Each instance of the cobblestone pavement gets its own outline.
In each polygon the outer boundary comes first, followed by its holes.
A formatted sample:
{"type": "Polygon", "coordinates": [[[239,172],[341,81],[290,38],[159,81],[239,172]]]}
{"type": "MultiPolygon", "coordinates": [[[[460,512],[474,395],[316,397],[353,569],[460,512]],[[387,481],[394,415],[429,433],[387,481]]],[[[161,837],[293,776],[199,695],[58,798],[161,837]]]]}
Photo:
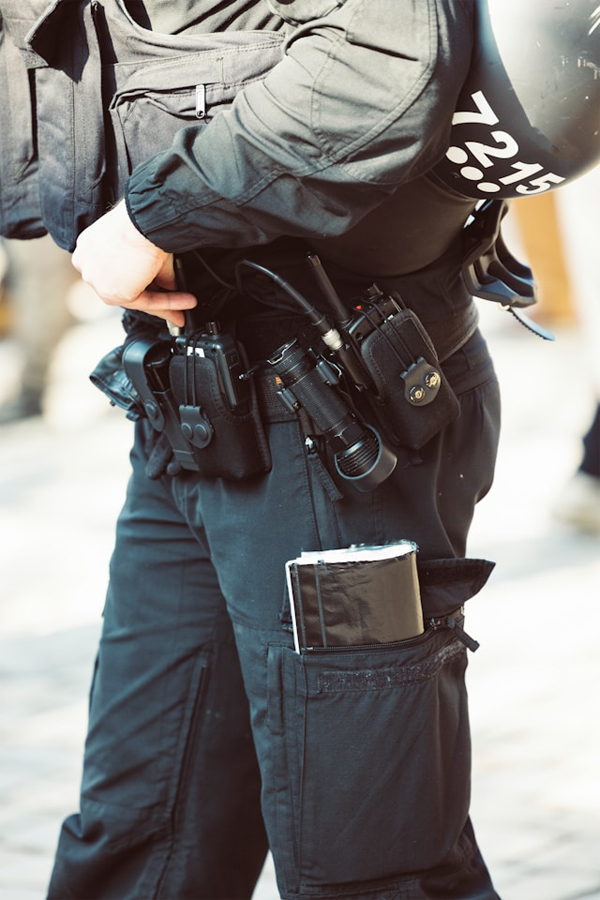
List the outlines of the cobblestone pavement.
{"type": "MultiPolygon", "coordinates": [[[[599,724],[600,545],[597,537],[577,534],[554,523],[551,512],[561,488],[578,463],[579,440],[592,410],[581,338],[576,329],[560,331],[556,344],[546,344],[524,330],[507,314],[481,302],[483,318],[503,386],[505,425],[495,488],[481,504],[472,533],[470,554],[494,559],[499,564],[486,589],[468,605],[468,629],[482,644],[470,660],[469,678],[474,746],[473,819],[502,900],[571,900],[600,897],[600,837],[599,724]]],[[[86,381],[91,364],[120,339],[118,319],[109,317],[77,325],[65,338],[56,362],[45,418],[5,427],[0,431],[0,897],[4,900],[42,900],[61,819],[76,807],[89,678],[97,638],[114,524],[126,481],[130,424],[86,381]]],[[[271,865],[267,864],[254,900],[274,900],[278,897],[271,865]]],[[[0,387],[10,376],[10,348],[0,345],[0,387]]]]}

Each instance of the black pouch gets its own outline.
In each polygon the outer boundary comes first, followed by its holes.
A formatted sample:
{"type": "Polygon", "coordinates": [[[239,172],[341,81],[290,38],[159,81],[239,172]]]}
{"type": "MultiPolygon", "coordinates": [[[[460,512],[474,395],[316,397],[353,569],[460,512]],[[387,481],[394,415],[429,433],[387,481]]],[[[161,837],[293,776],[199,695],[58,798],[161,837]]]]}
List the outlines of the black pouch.
{"type": "Polygon", "coordinates": [[[361,341],[361,355],[375,386],[375,391],[370,397],[372,408],[378,416],[382,428],[391,441],[414,450],[419,449],[460,414],[460,407],[457,397],[442,372],[433,343],[416,314],[411,309],[403,309],[384,321],[361,341]]]}
{"type": "Polygon", "coordinates": [[[227,385],[226,376],[219,362],[219,356],[207,352],[200,356],[195,341],[183,345],[170,362],[170,382],[174,398],[178,404],[183,434],[189,441],[201,477],[221,477],[227,480],[238,481],[269,472],[271,468],[271,457],[260,415],[255,388],[251,379],[237,385],[233,397],[227,385]]]}

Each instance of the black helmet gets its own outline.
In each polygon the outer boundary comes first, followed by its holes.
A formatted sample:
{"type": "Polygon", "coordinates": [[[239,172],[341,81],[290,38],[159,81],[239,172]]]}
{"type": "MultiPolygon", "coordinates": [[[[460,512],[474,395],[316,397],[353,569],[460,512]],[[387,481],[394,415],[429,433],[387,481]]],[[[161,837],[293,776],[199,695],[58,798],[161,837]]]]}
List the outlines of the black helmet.
{"type": "Polygon", "coordinates": [[[444,159],[433,170],[435,177],[464,196],[480,199],[521,197],[553,189],[581,175],[600,161],[600,0],[476,0],[478,36],[471,69],[460,96],[453,122],[451,144],[444,159]]]}

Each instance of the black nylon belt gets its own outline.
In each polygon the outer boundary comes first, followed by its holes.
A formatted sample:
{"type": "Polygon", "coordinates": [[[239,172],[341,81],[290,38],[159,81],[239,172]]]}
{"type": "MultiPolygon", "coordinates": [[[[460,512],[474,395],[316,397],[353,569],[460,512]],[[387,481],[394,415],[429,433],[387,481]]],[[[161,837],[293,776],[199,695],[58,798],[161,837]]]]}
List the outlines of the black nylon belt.
{"type": "MultiPolygon", "coordinates": [[[[255,362],[269,358],[277,348],[296,337],[305,346],[315,345],[316,331],[306,317],[291,315],[287,317],[275,316],[257,316],[239,320],[236,326],[236,337],[242,343],[251,362],[255,362]]],[[[423,323],[434,345],[439,361],[443,362],[464,345],[477,329],[479,317],[477,307],[472,302],[454,314],[438,321],[423,323]]]]}
{"type": "Polygon", "coordinates": [[[439,361],[444,362],[465,344],[477,329],[479,318],[478,309],[473,301],[468,306],[451,317],[438,321],[423,323],[435,347],[439,361]]]}
{"type": "MultiPolygon", "coordinates": [[[[473,303],[453,317],[436,323],[429,323],[426,328],[437,350],[439,361],[442,363],[463,347],[476,331],[478,323],[478,310],[473,303]]],[[[286,408],[277,392],[281,386],[275,374],[266,365],[255,372],[254,379],[263,421],[272,423],[293,421],[297,417],[286,408]]],[[[300,322],[304,326],[305,320],[300,317],[292,317],[286,320],[271,320],[269,328],[264,320],[261,324],[261,329],[256,332],[256,339],[253,343],[251,330],[244,335],[244,346],[249,339],[251,349],[256,349],[262,344],[268,344],[270,349],[259,358],[248,349],[249,357],[264,359],[285,342],[294,338],[301,338],[305,334],[299,332],[300,322]],[[285,327],[277,329],[276,324],[280,326],[285,322],[285,327]],[[296,330],[291,329],[295,322],[296,330]]],[[[306,334],[314,338],[315,331],[309,325],[306,334]]]]}

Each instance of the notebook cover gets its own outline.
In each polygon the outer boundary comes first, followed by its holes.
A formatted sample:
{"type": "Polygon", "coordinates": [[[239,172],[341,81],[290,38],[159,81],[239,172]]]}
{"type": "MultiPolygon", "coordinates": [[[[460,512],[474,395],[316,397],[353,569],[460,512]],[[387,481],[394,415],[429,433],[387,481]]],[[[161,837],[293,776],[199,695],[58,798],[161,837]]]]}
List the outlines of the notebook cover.
{"type": "Polygon", "coordinates": [[[286,564],[288,586],[297,652],[315,649],[371,645],[405,640],[422,633],[424,629],[416,564],[417,546],[411,542],[306,554],[286,564]]]}

